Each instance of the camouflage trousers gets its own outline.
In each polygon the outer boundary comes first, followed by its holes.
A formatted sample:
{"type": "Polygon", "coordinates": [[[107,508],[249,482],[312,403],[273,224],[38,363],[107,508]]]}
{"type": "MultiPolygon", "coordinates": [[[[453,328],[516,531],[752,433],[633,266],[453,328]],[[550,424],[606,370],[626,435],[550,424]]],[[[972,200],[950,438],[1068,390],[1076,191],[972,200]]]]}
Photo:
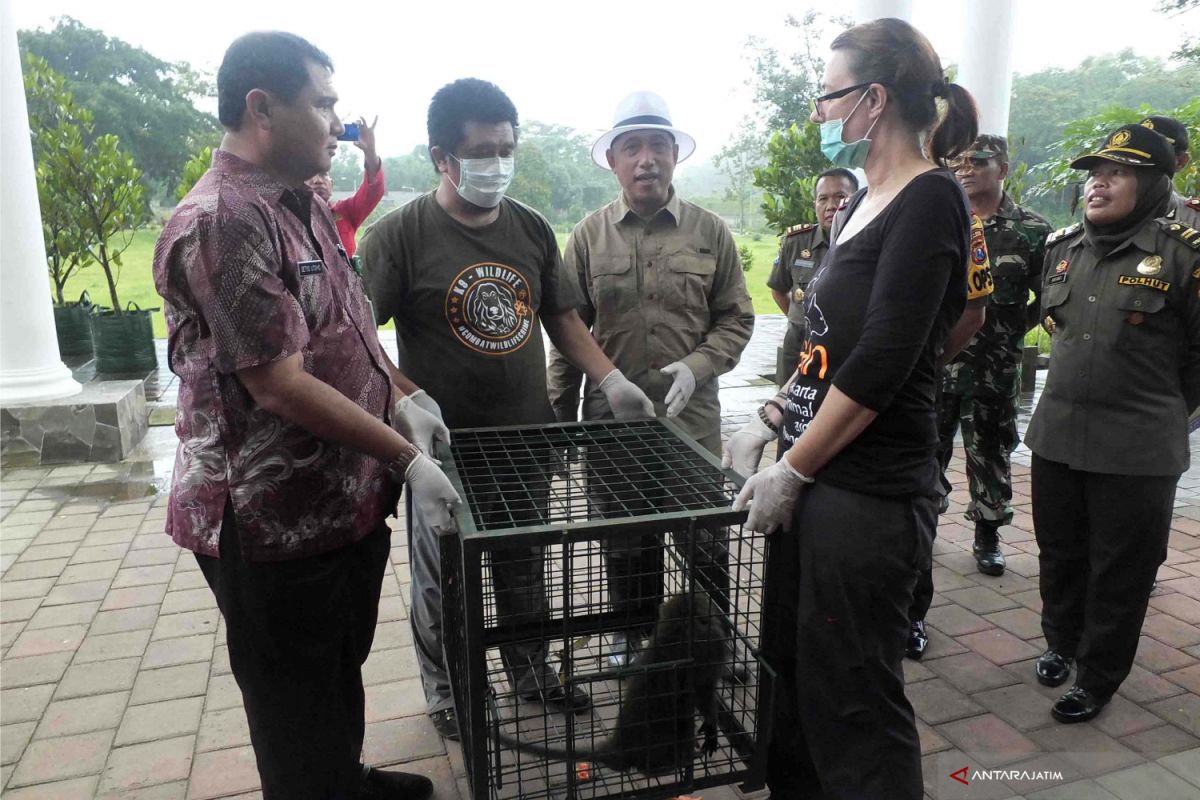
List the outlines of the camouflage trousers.
{"type": "Polygon", "coordinates": [[[1016,419],[1017,413],[1017,399],[1015,395],[981,397],[941,392],[938,411],[939,447],[938,457],[944,475],[952,456],[955,436],[961,424],[970,499],[965,515],[970,520],[1009,524],[1013,517],[1010,455],[1018,443],[1016,419]]]}

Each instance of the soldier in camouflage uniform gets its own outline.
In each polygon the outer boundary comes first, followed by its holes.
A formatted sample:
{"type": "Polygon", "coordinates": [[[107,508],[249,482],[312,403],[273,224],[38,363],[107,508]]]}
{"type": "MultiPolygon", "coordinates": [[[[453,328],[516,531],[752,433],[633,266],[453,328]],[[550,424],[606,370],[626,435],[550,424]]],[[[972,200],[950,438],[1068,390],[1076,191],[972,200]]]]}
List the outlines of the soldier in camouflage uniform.
{"type": "Polygon", "coordinates": [[[1012,521],[1010,454],[1018,442],[1016,422],[1024,335],[1037,321],[1038,302],[1029,303],[1030,292],[1038,292],[1046,239],[1053,229],[1044,218],[1015,204],[1002,188],[1008,169],[1007,143],[1003,137],[983,134],[955,166],[956,174],[965,189],[976,213],[983,219],[986,244],[991,261],[993,288],[983,325],[963,350],[943,371],[943,392],[939,409],[940,459],[944,470],[952,455],[954,438],[961,422],[970,495],[966,516],[975,523],[974,555],[981,574],[1002,575],[1006,564],[999,545],[998,528],[1012,521]]]}
{"type": "Polygon", "coordinates": [[[782,354],[777,371],[777,383],[782,386],[796,369],[806,333],[806,324],[802,300],[809,282],[819,267],[828,248],[828,239],[835,212],[858,188],[858,181],[852,172],[842,168],[832,168],[821,173],[814,188],[814,207],[819,224],[801,224],[790,227],[785,232],[780,250],[767,283],[780,310],[788,316],[788,327],[782,346],[782,354]]]}
{"type": "MultiPolygon", "coordinates": [[[[1190,162],[1188,129],[1179,121],[1170,117],[1155,115],[1141,120],[1139,124],[1160,134],[1170,143],[1175,157],[1175,172],[1179,172],[1190,162]]],[[[1165,217],[1182,223],[1194,229],[1200,228],[1200,198],[1188,198],[1173,189],[1170,203],[1165,217]]]]}

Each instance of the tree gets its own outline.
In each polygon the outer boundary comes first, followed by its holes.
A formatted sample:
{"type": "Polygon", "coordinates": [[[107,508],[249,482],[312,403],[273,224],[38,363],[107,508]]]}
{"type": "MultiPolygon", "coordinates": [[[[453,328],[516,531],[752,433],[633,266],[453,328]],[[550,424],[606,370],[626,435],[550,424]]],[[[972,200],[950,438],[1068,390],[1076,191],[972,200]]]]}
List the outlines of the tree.
{"type": "Polygon", "coordinates": [[[176,191],[176,201],[181,201],[211,166],[213,148],[209,145],[195,155],[186,162],[182,171],[180,183],[176,191]]]}
{"type": "Polygon", "coordinates": [[[764,163],[765,138],[759,130],[751,117],[745,117],[735,132],[714,158],[714,162],[725,174],[729,181],[729,190],[738,201],[739,209],[738,227],[743,230],[747,229],[746,203],[754,186],[755,168],[764,163]]]}
{"type": "Polygon", "coordinates": [[[539,143],[536,138],[529,138],[522,141],[519,147],[513,179],[508,191],[508,195],[536,209],[549,216],[552,205],[554,176],[539,143]]]}
{"type": "Polygon", "coordinates": [[[409,189],[419,191],[432,190],[438,184],[438,175],[431,162],[427,145],[416,145],[409,154],[383,158],[383,168],[387,186],[391,189],[409,189]]]}
{"type": "Polygon", "coordinates": [[[783,131],[774,133],[768,142],[766,166],[754,170],[754,184],[764,190],[763,209],[767,224],[781,235],[791,225],[815,222],[814,198],[816,177],[828,163],[820,151],[818,127],[809,123],[802,129],[793,124],[783,131]]]}
{"type": "MultiPolygon", "coordinates": [[[[1192,132],[1200,132],[1200,98],[1195,98],[1175,109],[1155,110],[1145,104],[1136,108],[1111,106],[1093,115],[1068,123],[1063,130],[1062,137],[1048,147],[1048,159],[1030,170],[1039,179],[1031,194],[1042,197],[1065,198],[1070,201],[1072,214],[1085,178],[1083,172],[1070,168],[1070,162],[1084,153],[1092,152],[1099,147],[1108,133],[1122,125],[1134,123],[1149,115],[1157,113],[1177,118],[1192,132]]],[[[1200,164],[1193,162],[1174,176],[1175,187],[1183,194],[1190,195],[1200,192],[1200,164]]]]}
{"type": "Polygon", "coordinates": [[[93,262],[87,247],[82,226],[77,219],[79,209],[66,194],[56,191],[57,176],[53,171],[52,155],[70,139],[69,128],[89,120],[88,110],[76,107],[62,77],[50,70],[43,59],[31,56],[25,59],[23,74],[26,93],[29,99],[28,109],[37,188],[49,274],[54,285],[57,305],[65,305],[64,289],[68,279],[93,262]]]}
{"type": "Polygon", "coordinates": [[[158,186],[163,197],[169,195],[186,160],[206,145],[217,145],[220,131],[215,118],[197,109],[194,101],[214,95],[212,83],[183,62],[168,62],[68,17],[60,17],[52,30],[19,31],[18,36],[21,52],[43,57],[51,68],[62,75],[77,104],[93,112],[95,134],[115,134],[131,154],[148,182],[158,186]]]}
{"type": "MultiPolygon", "coordinates": [[[[1182,61],[1200,64],[1200,37],[1191,36],[1185,39],[1177,50],[1172,53],[1172,58],[1182,61]]],[[[1200,7],[1200,0],[1161,0],[1158,10],[1170,16],[1177,16],[1186,12],[1200,7]]]]}
{"type": "MultiPolygon", "coordinates": [[[[27,91],[34,95],[31,114],[41,115],[31,120],[39,195],[52,198],[52,226],[63,222],[72,229],[65,239],[56,235],[47,243],[67,258],[75,257],[79,261],[94,260],[105,272],[114,312],[121,313],[114,271],[121,267],[121,254],[131,243],[133,230],[145,215],[144,192],[140,172],[129,155],[122,151],[118,138],[110,133],[95,138],[92,113],[76,104],[63,79],[42,61],[30,60],[27,91]],[[66,215],[61,221],[55,218],[59,202],[66,215]],[[51,128],[40,128],[43,120],[53,123],[51,128]]],[[[60,303],[63,289],[58,285],[60,303]]]]}
{"type": "Polygon", "coordinates": [[[1134,109],[1144,104],[1159,114],[1186,103],[1200,93],[1200,63],[1169,70],[1159,59],[1142,57],[1126,50],[1084,59],[1079,66],[1068,70],[1054,68],[1014,77],[1009,130],[1011,142],[1010,155],[1014,161],[1025,161],[1033,168],[1050,157],[1050,147],[1063,138],[1064,126],[1074,121],[1094,116],[1111,107],[1134,109]]]}
{"type": "Polygon", "coordinates": [[[852,23],[848,18],[809,11],[800,18],[789,15],[784,24],[798,33],[798,49],[790,54],[782,54],[774,48],[763,47],[761,40],[751,37],[747,42],[748,47],[754,54],[754,76],[750,83],[753,88],[756,102],[765,115],[767,130],[779,131],[806,120],[810,113],[812,100],[821,94],[824,61],[817,49],[831,29],[847,29],[852,23]]]}
{"type": "Polygon", "coordinates": [[[808,120],[813,100],[821,94],[824,61],[817,53],[817,48],[830,28],[846,29],[851,23],[843,17],[832,17],[810,11],[801,18],[789,16],[785,23],[799,34],[799,48],[785,57],[773,48],[763,48],[757,40],[750,40],[749,45],[757,48],[752,84],[757,102],[767,121],[767,128],[774,131],[767,143],[766,166],[754,170],[754,184],[764,190],[763,209],[767,224],[780,233],[795,224],[814,221],[813,196],[817,174],[829,165],[821,152],[818,127],[808,120]]]}
{"type": "Polygon", "coordinates": [[[358,148],[339,147],[338,151],[332,162],[330,170],[330,176],[334,189],[348,191],[355,191],[362,182],[364,171],[363,160],[361,152],[358,148]]]}

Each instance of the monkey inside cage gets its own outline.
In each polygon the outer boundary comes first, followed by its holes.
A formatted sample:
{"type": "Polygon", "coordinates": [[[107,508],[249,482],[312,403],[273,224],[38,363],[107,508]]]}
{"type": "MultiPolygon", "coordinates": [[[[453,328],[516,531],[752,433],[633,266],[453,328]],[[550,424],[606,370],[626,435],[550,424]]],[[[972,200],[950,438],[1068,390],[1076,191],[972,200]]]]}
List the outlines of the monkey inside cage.
{"type": "Polygon", "coordinates": [[[744,528],[745,513],[729,508],[742,481],[667,419],[604,421],[454,431],[443,466],[464,501],[457,531],[442,535],[443,629],[472,800],[515,798],[667,798],[695,789],[740,782],[748,789],[762,786],[774,675],[759,655],[766,539],[744,528]]]}

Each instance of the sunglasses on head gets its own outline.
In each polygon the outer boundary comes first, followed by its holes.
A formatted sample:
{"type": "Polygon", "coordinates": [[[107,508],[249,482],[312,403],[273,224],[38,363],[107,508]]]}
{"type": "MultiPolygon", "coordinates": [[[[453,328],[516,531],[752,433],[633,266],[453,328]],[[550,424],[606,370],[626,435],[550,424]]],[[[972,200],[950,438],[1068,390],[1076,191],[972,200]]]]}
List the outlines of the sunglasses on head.
{"type": "Polygon", "coordinates": [[[991,163],[992,158],[972,157],[962,157],[949,162],[947,164],[953,171],[964,171],[968,169],[981,169],[986,167],[991,163]]]}

